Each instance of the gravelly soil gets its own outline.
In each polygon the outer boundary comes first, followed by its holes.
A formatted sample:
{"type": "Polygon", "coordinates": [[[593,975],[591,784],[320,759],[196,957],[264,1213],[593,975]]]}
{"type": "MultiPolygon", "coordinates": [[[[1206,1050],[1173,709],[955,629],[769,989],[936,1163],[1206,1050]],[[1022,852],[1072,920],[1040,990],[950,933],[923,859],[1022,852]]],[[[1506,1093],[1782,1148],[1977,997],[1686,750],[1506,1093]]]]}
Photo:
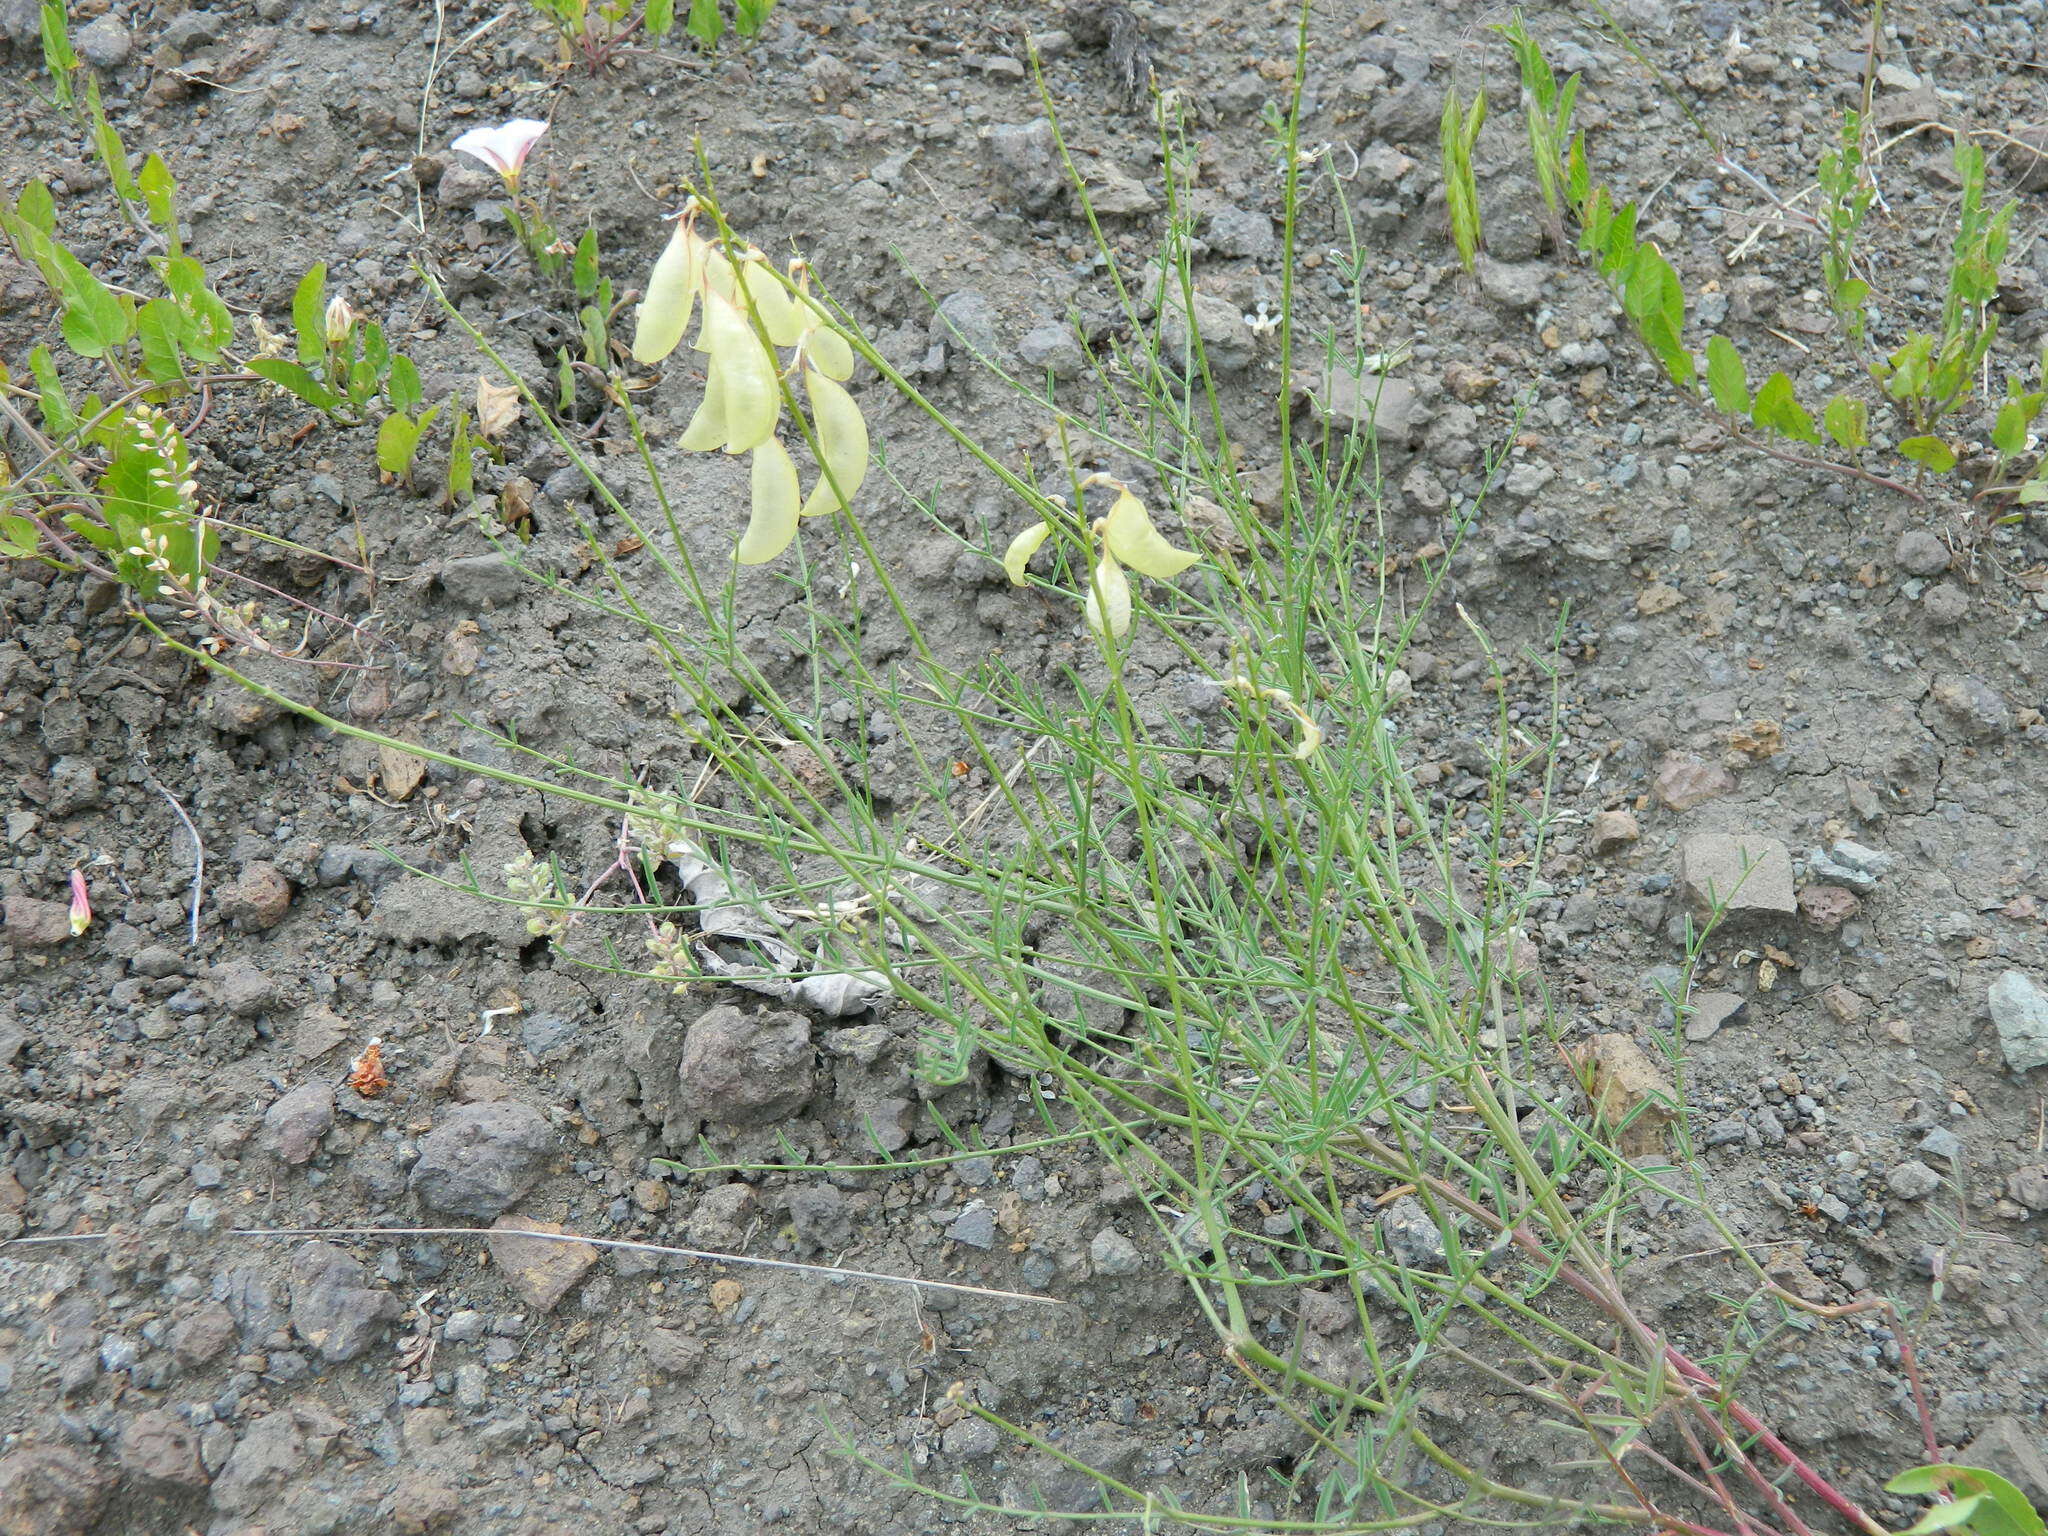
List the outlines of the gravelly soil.
{"type": "MultiPolygon", "coordinates": [[[[898,1175],[666,1177],[649,1160],[865,1159],[872,1123],[896,1151],[935,1144],[934,1110],[997,1147],[1024,1136],[1016,1083],[983,1076],[928,1106],[911,1076],[909,1018],[787,1019],[773,1123],[733,1129],[675,1093],[684,1040],[720,1041],[745,993],[667,995],[556,963],[507,909],[458,897],[399,866],[494,869],[531,846],[602,868],[613,833],[567,804],[433,768],[405,795],[385,762],[185,667],[73,579],[21,568],[0,589],[0,765],[13,785],[0,855],[0,1236],[110,1233],[100,1242],[0,1247],[0,1530],[46,1536],[75,1531],[915,1532],[956,1519],[835,1453],[838,1441],[1012,1498],[1077,1499],[1079,1484],[944,1405],[954,1380],[1119,1476],[1207,1500],[1301,1452],[1301,1435],[1222,1362],[1121,1184],[1067,1151],[898,1175]],[[491,1248],[462,1237],[238,1241],[225,1229],[487,1223],[508,1212],[590,1235],[817,1261],[1066,1297],[1066,1309],[579,1249],[491,1248]],[[102,920],[77,942],[45,930],[82,864],[102,920]],[[368,1100],[339,1084],[369,1037],[383,1040],[393,1090],[368,1100]],[[187,907],[196,852],[174,798],[206,847],[195,943],[187,907]]],[[[1714,1195],[1790,1289],[1832,1303],[1873,1288],[1923,1307],[1937,1267],[1946,1293],[1921,1338],[1939,1438],[2027,1477],[2023,1450],[2048,1438],[2042,1069],[2010,1070],[1988,1000],[2045,985],[2048,553],[2040,534],[1714,446],[1652,375],[1599,286],[1549,252],[1511,111],[1481,141],[1491,260],[1475,284],[1449,264],[1433,143],[1446,82],[1515,99],[1510,63],[1475,6],[1386,0],[1315,20],[1304,141],[1327,146],[1374,256],[1367,314],[1346,314],[1329,183],[1306,208],[1305,317],[1413,347],[1411,408],[1381,426],[1396,551],[1441,539],[1527,404],[1450,592],[1510,656],[1561,650],[1560,810],[1536,931],[1545,978],[1586,1031],[1654,1027],[1683,942],[1686,839],[1724,832],[1785,845],[1784,885],[1709,950],[1697,986],[1722,995],[1686,1049],[1686,1088],[1714,1195]],[[1889,858],[1879,874],[1818,856],[1844,839],[1889,858]]],[[[563,227],[594,226],[617,273],[651,261],[694,133],[754,240],[804,249],[889,355],[1004,454],[1042,453],[1043,424],[962,355],[919,287],[1003,363],[1077,372],[1066,313],[1105,333],[1112,298],[1054,168],[1038,158],[1023,38],[1041,35],[1048,88],[1127,258],[1156,242],[1157,140],[1089,24],[1030,6],[783,6],[761,45],[708,60],[630,56],[602,78],[556,69],[552,44],[515,9],[116,4],[84,29],[127,143],[164,153],[187,193],[192,242],[234,304],[277,318],[311,260],[408,342],[434,387],[465,386],[477,363],[408,270],[419,259],[539,379],[560,336],[477,176],[442,147],[468,123],[552,115],[535,167],[563,227]]],[[[274,668],[277,685],[427,746],[489,752],[457,716],[516,725],[533,745],[642,767],[690,760],[653,671],[602,619],[505,572],[466,518],[377,481],[367,444],[283,401],[220,399],[196,442],[223,513],[373,569],[236,550],[243,569],[387,639],[376,674],[274,668]]],[[[1616,46],[1557,10],[1535,14],[1557,63],[1584,72],[1595,153],[1728,333],[1809,380],[1829,363],[1810,244],[1769,229],[1726,266],[1765,214],[1616,46]]],[[[1157,77],[1196,111],[1212,342],[1257,475],[1274,476],[1272,343],[1242,319],[1277,301],[1278,178],[1259,113],[1289,78],[1292,25],[1271,7],[1139,5],[1157,77]]],[[[1620,12],[1754,173],[1794,193],[1860,85],[1862,20],[1838,5],[1625,3],[1620,12]]],[[[1851,1323],[1774,1340],[1749,1382],[1788,1436],[1864,1496],[1919,1453],[1894,1344],[1851,1323]]],[[[2004,129],[2048,119],[2041,4],[1897,7],[1880,102],[1895,118],[2004,129]]],[[[1086,659],[1075,619],[940,540],[910,497],[877,479],[865,514],[932,630],[962,658],[999,646],[1027,671],[1086,659]]],[[[35,91],[32,3],[1,0],[0,181],[52,180],[68,242],[104,272],[140,270],[103,178],[35,91]]],[[[1411,659],[1410,760],[1432,796],[1469,799],[1496,699],[1475,641],[1446,605],[1411,659]]],[[[999,548],[1016,514],[927,424],[865,391],[894,473],[972,544],[999,548]]],[[[1694,1225],[1645,1211],[1630,1234],[1642,1296],[1680,1336],[1716,1338],[1722,1261],[1694,1225]]],[[[1887,282],[1928,270],[1904,223],[1952,203],[1943,135],[1922,131],[1888,149],[1876,250],[1887,282]]],[[[486,483],[527,482],[542,562],[570,563],[581,483],[534,433],[486,483]]],[[[2048,330],[2047,202],[2023,192],[2004,307],[2016,359],[2048,330]]],[[[1550,1459],[1532,1415],[1473,1395],[1430,1405],[1507,1477],[1550,1459]]],[[[735,471],[674,461],[694,550],[715,562],[735,534],[735,471]]],[[[0,257],[0,351],[13,363],[52,322],[34,275],[0,257]]],[[[1547,721],[1552,682],[1533,659],[1508,671],[1510,713],[1547,721]]],[[[790,655],[774,576],[759,574],[758,650],[790,655]]],[[[658,394],[654,425],[681,426],[689,400],[658,394]]]]}

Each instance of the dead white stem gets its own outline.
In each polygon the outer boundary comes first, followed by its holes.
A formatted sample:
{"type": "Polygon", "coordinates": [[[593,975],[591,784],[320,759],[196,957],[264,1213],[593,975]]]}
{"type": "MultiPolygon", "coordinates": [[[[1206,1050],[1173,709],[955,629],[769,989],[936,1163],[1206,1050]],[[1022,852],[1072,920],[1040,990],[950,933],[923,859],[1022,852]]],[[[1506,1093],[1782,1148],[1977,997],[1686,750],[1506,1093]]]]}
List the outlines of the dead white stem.
{"type": "MultiPolygon", "coordinates": [[[[823,1277],[841,1277],[946,1291],[989,1298],[1066,1306],[1065,1299],[913,1277],[631,1241],[600,1238],[511,1227],[332,1227],[276,1229],[230,1229],[224,1236],[263,1239],[355,1237],[413,1237],[436,1236],[489,1238],[508,1234],[533,1240],[585,1244],[593,1247],[687,1258],[705,1262],[776,1269],[823,1277]]],[[[27,1236],[0,1243],[1,1247],[105,1240],[111,1232],[27,1236]]]]}

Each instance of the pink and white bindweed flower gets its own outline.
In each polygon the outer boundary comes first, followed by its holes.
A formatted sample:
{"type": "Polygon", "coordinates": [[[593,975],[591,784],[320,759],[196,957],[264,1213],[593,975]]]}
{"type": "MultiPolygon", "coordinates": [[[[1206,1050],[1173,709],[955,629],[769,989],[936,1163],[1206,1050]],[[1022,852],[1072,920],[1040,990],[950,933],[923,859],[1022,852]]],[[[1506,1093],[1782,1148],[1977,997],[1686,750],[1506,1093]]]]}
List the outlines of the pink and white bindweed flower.
{"type": "Polygon", "coordinates": [[[521,118],[511,120],[497,127],[471,129],[457,138],[451,147],[454,151],[472,156],[493,168],[511,189],[516,191],[523,166],[534,145],[549,129],[545,121],[521,118]]]}
{"type": "Polygon", "coordinates": [[[82,936],[90,926],[93,916],[86,880],[81,870],[73,869],[69,877],[70,892],[69,921],[71,932],[74,937],[82,936]]]}

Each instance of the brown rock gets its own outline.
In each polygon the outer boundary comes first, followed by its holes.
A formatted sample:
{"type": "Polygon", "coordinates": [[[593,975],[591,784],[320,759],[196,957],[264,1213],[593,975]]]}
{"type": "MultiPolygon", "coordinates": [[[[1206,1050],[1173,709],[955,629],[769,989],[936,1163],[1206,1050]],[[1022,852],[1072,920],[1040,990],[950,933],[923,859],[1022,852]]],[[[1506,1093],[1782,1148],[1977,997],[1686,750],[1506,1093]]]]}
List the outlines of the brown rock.
{"type": "Polygon", "coordinates": [[[565,1229],[558,1224],[514,1217],[503,1217],[495,1222],[489,1244],[492,1258],[519,1299],[540,1312],[550,1312],[598,1260],[599,1250],[584,1241],[567,1242],[512,1235],[526,1231],[562,1235],[565,1229]]]}
{"type": "Polygon", "coordinates": [[[262,931],[276,926],[289,911],[293,890],[285,876],[270,863],[257,861],[246,866],[236,880],[222,890],[216,900],[221,919],[241,931],[262,931]]]}
{"type": "Polygon", "coordinates": [[[1835,983],[1822,990],[1821,998],[1824,1008],[1835,1021],[1842,1024],[1860,1023],[1868,1014],[1870,1005],[1868,999],[1843,984],[1835,983]]]}
{"type": "Polygon", "coordinates": [[[209,1301],[201,1304],[171,1327],[168,1341],[175,1357],[188,1370],[202,1367],[220,1356],[235,1341],[237,1330],[232,1315],[220,1302],[209,1301]]]}
{"type": "Polygon", "coordinates": [[[795,1113],[811,1097],[815,1083],[815,1058],[808,1019],[787,1011],[752,1015],[726,1004],[712,1008],[689,1027],[680,1063],[674,1106],[684,1114],[717,1123],[747,1126],[775,1124],[795,1113]]]}
{"type": "Polygon", "coordinates": [[[233,1448],[211,1487],[210,1502],[216,1510],[228,1515],[247,1515],[272,1506],[280,1493],[303,1470],[309,1455],[290,1411],[274,1411],[253,1419],[233,1448]]]}
{"type": "Polygon", "coordinates": [[[461,1499],[455,1489],[414,1472],[401,1478],[394,1489],[391,1501],[392,1528],[403,1536],[419,1536],[450,1524],[461,1507],[461,1499]]]}
{"type": "Polygon", "coordinates": [[[1731,774],[1717,763],[1708,762],[1692,754],[1674,753],[1666,756],[1660,763],[1655,775],[1652,792],[1657,803],[1673,811],[1683,812],[1707,801],[1728,794],[1736,788],[1736,782],[1731,774]]]}
{"type": "Polygon", "coordinates": [[[643,1350],[651,1366],[665,1376],[681,1377],[693,1374],[701,1364],[708,1352],[705,1340],[672,1330],[649,1326],[642,1333],[643,1350]]]}
{"type": "Polygon", "coordinates": [[[274,1102],[265,1113],[258,1139],[258,1147],[292,1167],[307,1163],[317,1149],[320,1140],[334,1124],[334,1086],[326,1081],[312,1078],[274,1102]]]}
{"type": "Polygon", "coordinates": [[[1666,1128],[1676,1117],[1677,1095],[1661,1070],[1629,1035],[1607,1032],[1596,1036],[1572,1053],[1601,1124],[1614,1134],[1616,1148],[1625,1157],[1661,1155],[1666,1149],[1666,1128]]]}
{"type": "Polygon", "coordinates": [[[1809,924],[1820,932],[1833,932],[1860,910],[1860,901],[1851,891],[1835,886],[1810,886],[1799,892],[1797,899],[1798,908],[1809,924]]]}
{"type": "Polygon", "coordinates": [[[209,1481],[200,1461],[198,1435],[172,1414],[159,1410],[147,1410],[137,1414],[125,1428],[120,1444],[119,1461],[125,1472],[145,1482],[159,1485],[201,1487],[209,1481]]]}
{"type": "Polygon", "coordinates": [[[1696,912],[1704,914],[1718,907],[1726,919],[1763,915],[1789,915],[1796,911],[1790,855],[1784,844],[1772,838],[1714,833],[1689,836],[1681,846],[1681,880],[1696,912]]]}
{"type": "Polygon", "coordinates": [[[1599,812],[1591,819],[1590,840],[1593,853],[1603,854],[1636,842],[1640,837],[1640,828],[1633,814],[1624,809],[1599,812]]]}
{"type": "Polygon", "coordinates": [[[81,1536],[95,1525],[109,1497],[113,1481],[88,1457],[68,1448],[30,1443],[19,1447],[0,1459],[0,1536],[81,1536]]]}
{"type": "Polygon", "coordinates": [[[67,903],[40,900],[17,894],[6,896],[4,904],[5,939],[16,949],[53,947],[72,937],[67,903]]]}

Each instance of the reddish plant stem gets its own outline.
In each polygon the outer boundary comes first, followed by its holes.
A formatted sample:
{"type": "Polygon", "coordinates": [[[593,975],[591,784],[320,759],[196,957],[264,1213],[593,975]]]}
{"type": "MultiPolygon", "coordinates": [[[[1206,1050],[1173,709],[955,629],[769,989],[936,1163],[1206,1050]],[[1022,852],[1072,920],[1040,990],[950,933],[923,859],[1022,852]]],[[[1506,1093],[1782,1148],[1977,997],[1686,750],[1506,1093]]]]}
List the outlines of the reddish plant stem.
{"type": "Polygon", "coordinates": [[[1924,494],[1902,482],[1849,465],[1826,459],[1804,455],[1781,449],[1740,433],[1730,433],[1730,440],[1742,446],[1790,464],[1833,472],[1904,496],[1917,505],[1926,505],[1927,499],[1924,494]]]}

